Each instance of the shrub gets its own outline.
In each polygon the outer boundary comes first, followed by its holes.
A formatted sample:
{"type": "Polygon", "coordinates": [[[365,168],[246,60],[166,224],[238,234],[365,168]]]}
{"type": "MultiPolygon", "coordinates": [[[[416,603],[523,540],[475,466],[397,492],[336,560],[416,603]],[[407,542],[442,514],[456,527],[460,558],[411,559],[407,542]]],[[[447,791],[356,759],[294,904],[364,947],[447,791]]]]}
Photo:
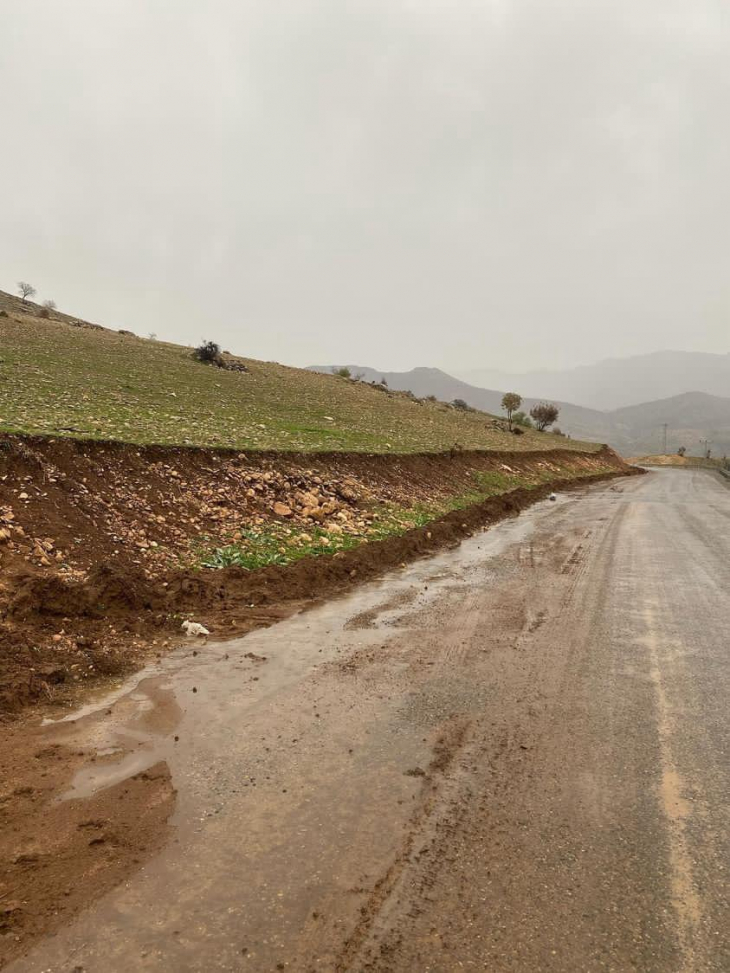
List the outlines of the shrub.
{"type": "Polygon", "coordinates": [[[347,379],[351,378],[351,372],[349,368],[344,366],[342,367],[332,367],[332,373],[336,376],[347,379]]]}
{"type": "Polygon", "coordinates": [[[438,401],[436,396],[432,394],[425,397],[425,401],[430,402],[436,402],[438,401]]]}
{"type": "Polygon", "coordinates": [[[220,346],[215,341],[204,341],[194,350],[193,357],[203,363],[214,364],[220,367],[223,362],[220,346]]]}
{"type": "Polygon", "coordinates": [[[536,426],[539,431],[543,431],[549,426],[556,422],[559,416],[559,410],[557,406],[551,403],[542,402],[535,405],[530,411],[530,415],[534,421],[536,426]]]}
{"type": "Polygon", "coordinates": [[[452,406],[456,409],[464,411],[468,411],[470,407],[466,401],[462,399],[458,398],[452,401],[452,406]]]}

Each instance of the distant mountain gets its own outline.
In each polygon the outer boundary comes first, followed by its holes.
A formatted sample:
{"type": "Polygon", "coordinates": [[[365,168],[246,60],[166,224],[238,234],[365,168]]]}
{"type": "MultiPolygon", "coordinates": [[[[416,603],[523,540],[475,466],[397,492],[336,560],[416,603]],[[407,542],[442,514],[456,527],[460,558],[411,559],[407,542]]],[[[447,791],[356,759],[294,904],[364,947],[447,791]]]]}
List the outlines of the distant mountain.
{"type": "Polygon", "coordinates": [[[654,353],[624,358],[607,359],[594,364],[565,370],[535,371],[519,374],[483,369],[477,369],[457,372],[460,378],[477,386],[513,390],[527,396],[552,399],[560,398],[599,410],[612,410],[659,399],[669,398],[694,390],[721,397],[730,396],[730,355],[679,351],[660,351],[654,353]]]}
{"type": "Polygon", "coordinates": [[[730,398],[714,396],[701,392],[693,391],[659,400],[619,409],[607,414],[614,424],[612,439],[626,444],[621,450],[625,455],[660,452],[663,436],[662,425],[666,422],[668,451],[675,452],[678,446],[684,445],[691,454],[701,454],[700,439],[710,439],[713,456],[730,455],[730,398]]]}
{"type": "MultiPolygon", "coordinates": [[[[602,411],[573,404],[556,397],[544,396],[561,408],[558,424],[562,430],[575,438],[609,443],[625,456],[660,452],[663,444],[663,424],[667,423],[667,447],[672,452],[684,445],[690,454],[699,455],[701,451],[700,439],[711,439],[713,455],[730,455],[730,398],[693,391],[608,411],[602,411]]],[[[384,378],[391,389],[412,391],[418,397],[434,395],[443,402],[461,398],[474,408],[500,415],[503,391],[476,387],[435,368],[420,367],[406,372],[388,372],[365,366],[347,365],[353,375],[362,375],[364,381],[377,382],[384,378]]],[[[523,398],[523,408],[528,411],[540,398],[523,398]]],[[[330,372],[333,366],[309,366],[313,371],[330,372]]]]}
{"type": "MultiPolygon", "coordinates": [[[[434,395],[440,400],[450,402],[456,399],[462,399],[475,408],[497,415],[502,415],[501,402],[504,392],[474,386],[458,379],[437,368],[418,367],[406,372],[387,372],[365,366],[350,365],[346,366],[309,366],[312,371],[329,372],[335,367],[348,367],[353,375],[362,375],[364,381],[377,382],[384,378],[390,388],[403,391],[409,390],[419,397],[434,395]]],[[[558,425],[565,431],[569,429],[574,438],[584,438],[606,442],[612,428],[611,424],[603,413],[558,400],[551,400],[560,406],[561,414],[558,425]]],[[[522,408],[526,411],[540,400],[524,398],[522,408]]]]}

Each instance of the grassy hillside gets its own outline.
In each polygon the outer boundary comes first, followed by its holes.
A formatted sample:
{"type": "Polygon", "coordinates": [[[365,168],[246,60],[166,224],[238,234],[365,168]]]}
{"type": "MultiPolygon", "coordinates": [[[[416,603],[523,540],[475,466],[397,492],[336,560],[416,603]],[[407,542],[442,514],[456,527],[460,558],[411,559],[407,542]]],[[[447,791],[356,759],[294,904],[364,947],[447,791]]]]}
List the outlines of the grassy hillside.
{"type": "MultiPolygon", "coordinates": [[[[704,450],[701,440],[710,439],[714,455],[730,455],[730,398],[690,390],[672,397],[606,412],[602,412],[554,399],[560,409],[559,428],[577,439],[605,442],[625,456],[654,452],[661,442],[664,422],[668,428],[667,443],[674,449],[683,446],[691,453],[701,454],[704,450]]],[[[447,401],[460,397],[473,407],[489,412],[499,411],[503,392],[471,386],[436,368],[416,368],[407,372],[383,372],[354,365],[350,367],[353,374],[362,372],[367,380],[385,378],[390,389],[411,389],[418,396],[432,394],[447,401]]],[[[539,400],[523,397],[523,407],[526,411],[539,400]]],[[[331,371],[327,366],[312,366],[320,371],[331,371]]],[[[708,356],[720,359],[724,356],[708,356]]]]}
{"type": "Polygon", "coordinates": [[[395,452],[443,451],[456,444],[468,449],[527,450],[562,448],[585,449],[587,444],[532,432],[516,437],[495,426],[485,413],[459,411],[439,403],[417,402],[402,394],[381,391],[366,384],[275,364],[243,359],[250,372],[228,371],[194,361],[188,348],[88,326],[54,314],[50,321],[40,318],[36,306],[24,306],[10,295],[0,294],[0,430],[131,442],[235,447],[240,449],[388,451],[395,452]]]}
{"type": "MultiPolygon", "coordinates": [[[[366,381],[379,381],[384,377],[390,388],[398,390],[409,390],[418,396],[435,395],[441,400],[450,402],[459,397],[475,408],[493,414],[501,414],[501,401],[505,391],[515,390],[520,391],[520,387],[504,387],[499,390],[476,387],[460,380],[437,368],[418,367],[406,372],[386,372],[362,366],[349,365],[352,374],[362,373],[366,381]]],[[[615,443],[610,437],[617,432],[609,415],[604,413],[565,402],[560,397],[553,399],[560,409],[560,415],[557,425],[562,431],[578,439],[615,443]]],[[[527,411],[541,400],[523,396],[522,410],[527,411]]],[[[311,366],[314,370],[331,373],[331,366],[311,366]]]]}

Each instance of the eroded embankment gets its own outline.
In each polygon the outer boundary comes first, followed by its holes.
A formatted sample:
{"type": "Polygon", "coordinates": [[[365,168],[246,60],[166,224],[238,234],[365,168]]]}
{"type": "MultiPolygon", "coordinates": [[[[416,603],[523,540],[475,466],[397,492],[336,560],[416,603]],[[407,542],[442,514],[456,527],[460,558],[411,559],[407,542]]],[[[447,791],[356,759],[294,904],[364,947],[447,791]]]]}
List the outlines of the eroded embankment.
{"type": "Polygon", "coordinates": [[[633,471],[609,448],[589,454],[566,450],[517,454],[461,452],[433,455],[384,456],[357,454],[264,454],[6,437],[0,443],[0,711],[11,712],[36,699],[62,700],[84,681],[131,669],[178,638],[182,617],[195,617],[221,639],[270,623],[304,604],[460,539],[476,529],[514,513],[556,488],[633,471]],[[232,565],[218,570],[199,566],[205,561],[232,565]]]}

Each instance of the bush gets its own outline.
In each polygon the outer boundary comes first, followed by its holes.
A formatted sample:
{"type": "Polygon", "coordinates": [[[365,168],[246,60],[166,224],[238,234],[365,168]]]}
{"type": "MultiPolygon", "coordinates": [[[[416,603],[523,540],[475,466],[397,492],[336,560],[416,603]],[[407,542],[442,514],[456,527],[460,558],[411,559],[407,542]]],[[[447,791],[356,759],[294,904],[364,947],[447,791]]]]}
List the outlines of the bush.
{"type": "Polygon", "coordinates": [[[436,396],[432,394],[425,397],[425,401],[434,403],[438,401],[436,396]]]}
{"type": "Polygon", "coordinates": [[[214,364],[221,368],[223,361],[220,347],[215,341],[204,341],[194,350],[193,357],[203,363],[214,364]]]}
{"type": "Polygon", "coordinates": [[[333,375],[343,378],[347,379],[351,378],[351,372],[349,368],[342,366],[344,367],[333,367],[332,370],[333,375]]]}
{"type": "Polygon", "coordinates": [[[551,403],[541,402],[534,406],[530,411],[530,415],[534,421],[536,426],[539,431],[543,431],[549,426],[556,422],[559,416],[559,410],[557,406],[551,403]]]}
{"type": "Polygon", "coordinates": [[[462,399],[458,398],[453,400],[451,404],[456,409],[464,411],[468,411],[470,407],[466,401],[462,399]]]}
{"type": "Polygon", "coordinates": [[[522,426],[526,428],[532,428],[533,424],[531,418],[522,411],[518,411],[513,414],[512,420],[516,424],[522,426]]]}

